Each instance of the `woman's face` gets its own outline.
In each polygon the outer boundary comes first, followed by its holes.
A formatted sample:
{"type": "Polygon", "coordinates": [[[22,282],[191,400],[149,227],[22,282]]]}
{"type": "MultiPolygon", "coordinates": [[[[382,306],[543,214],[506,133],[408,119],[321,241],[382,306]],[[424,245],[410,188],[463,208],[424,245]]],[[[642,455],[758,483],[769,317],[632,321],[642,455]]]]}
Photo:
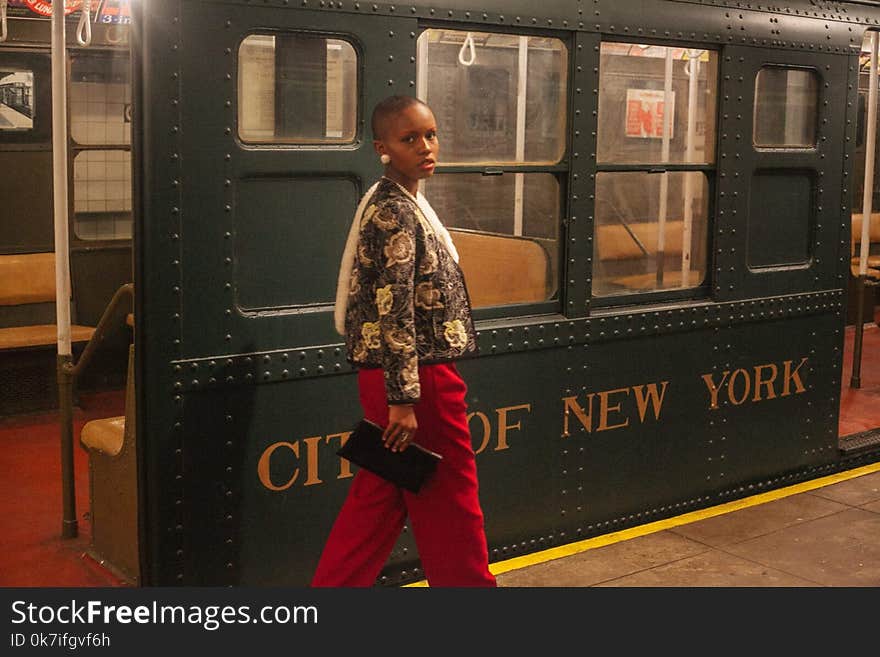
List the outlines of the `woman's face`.
{"type": "Polygon", "coordinates": [[[417,186],[418,181],[433,175],[439,151],[439,144],[435,118],[432,112],[427,106],[417,103],[410,106],[386,119],[381,139],[374,142],[378,154],[386,154],[391,158],[386,170],[386,175],[413,191],[417,186]]]}

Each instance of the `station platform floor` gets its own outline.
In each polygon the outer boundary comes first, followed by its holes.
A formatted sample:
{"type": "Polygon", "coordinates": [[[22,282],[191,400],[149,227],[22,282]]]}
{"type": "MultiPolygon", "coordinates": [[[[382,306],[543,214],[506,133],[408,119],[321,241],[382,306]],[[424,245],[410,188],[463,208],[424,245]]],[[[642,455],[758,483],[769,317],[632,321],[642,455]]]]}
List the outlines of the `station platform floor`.
{"type": "Polygon", "coordinates": [[[880,463],[873,464],[680,516],[494,564],[492,568],[501,587],[880,587],[880,463]]]}

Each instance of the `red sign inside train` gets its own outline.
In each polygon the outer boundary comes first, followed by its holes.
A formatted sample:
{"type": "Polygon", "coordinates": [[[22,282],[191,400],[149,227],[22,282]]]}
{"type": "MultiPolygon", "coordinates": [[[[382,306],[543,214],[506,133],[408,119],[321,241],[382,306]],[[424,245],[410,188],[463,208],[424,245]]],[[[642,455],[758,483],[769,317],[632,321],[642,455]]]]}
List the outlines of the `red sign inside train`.
{"type": "MultiPolygon", "coordinates": [[[[130,0],[91,0],[91,20],[96,23],[113,24],[129,24],[131,20],[130,0]]],[[[43,17],[51,17],[52,11],[52,0],[8,0],[8,13],[10,17],[24,18],[43,17]]],[[[80,10],[83,5],[83,0],[65,0],[65,14],[69,15],[80,10]]]]}
{"type": "MultiPolygon", "coordinates": [[[[52,0],[25,0],[25,4],[35,13],[45,16],[52,16],[52,0]]],[[[64,14],[69,14],[81,8],[84,0],[65,0],[64,14]]],[[[91,6],[94,6],[94,1],[91,6]]]]}

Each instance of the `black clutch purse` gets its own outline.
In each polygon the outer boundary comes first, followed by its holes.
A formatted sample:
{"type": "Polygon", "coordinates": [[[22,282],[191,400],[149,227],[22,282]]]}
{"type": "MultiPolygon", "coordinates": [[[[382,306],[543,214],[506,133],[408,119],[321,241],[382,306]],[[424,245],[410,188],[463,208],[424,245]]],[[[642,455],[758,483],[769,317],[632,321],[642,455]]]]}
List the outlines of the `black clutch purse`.
{"type": "Polygon", "coordinates": [[[384,429],[366,419],[361,419],[346,442],[336,453],[351,462],[413,493],[417,493],[428,478],[435,470],[442,456],[411,442],[404,451],[395,452],[385,447],[382,440],[384,429]]]}

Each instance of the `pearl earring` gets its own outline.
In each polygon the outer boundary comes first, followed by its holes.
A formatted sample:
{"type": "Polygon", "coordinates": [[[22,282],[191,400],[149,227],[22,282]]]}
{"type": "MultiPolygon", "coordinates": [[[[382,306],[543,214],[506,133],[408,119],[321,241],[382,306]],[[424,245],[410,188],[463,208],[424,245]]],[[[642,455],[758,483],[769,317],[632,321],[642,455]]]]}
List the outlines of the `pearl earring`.
{"type": "Polygon", "coordinates": [[[390,163],[391,159],[389,155],[387,154],[383,154],[380,156],[380,160],[383,165],[386,165],[390,163]]]}

